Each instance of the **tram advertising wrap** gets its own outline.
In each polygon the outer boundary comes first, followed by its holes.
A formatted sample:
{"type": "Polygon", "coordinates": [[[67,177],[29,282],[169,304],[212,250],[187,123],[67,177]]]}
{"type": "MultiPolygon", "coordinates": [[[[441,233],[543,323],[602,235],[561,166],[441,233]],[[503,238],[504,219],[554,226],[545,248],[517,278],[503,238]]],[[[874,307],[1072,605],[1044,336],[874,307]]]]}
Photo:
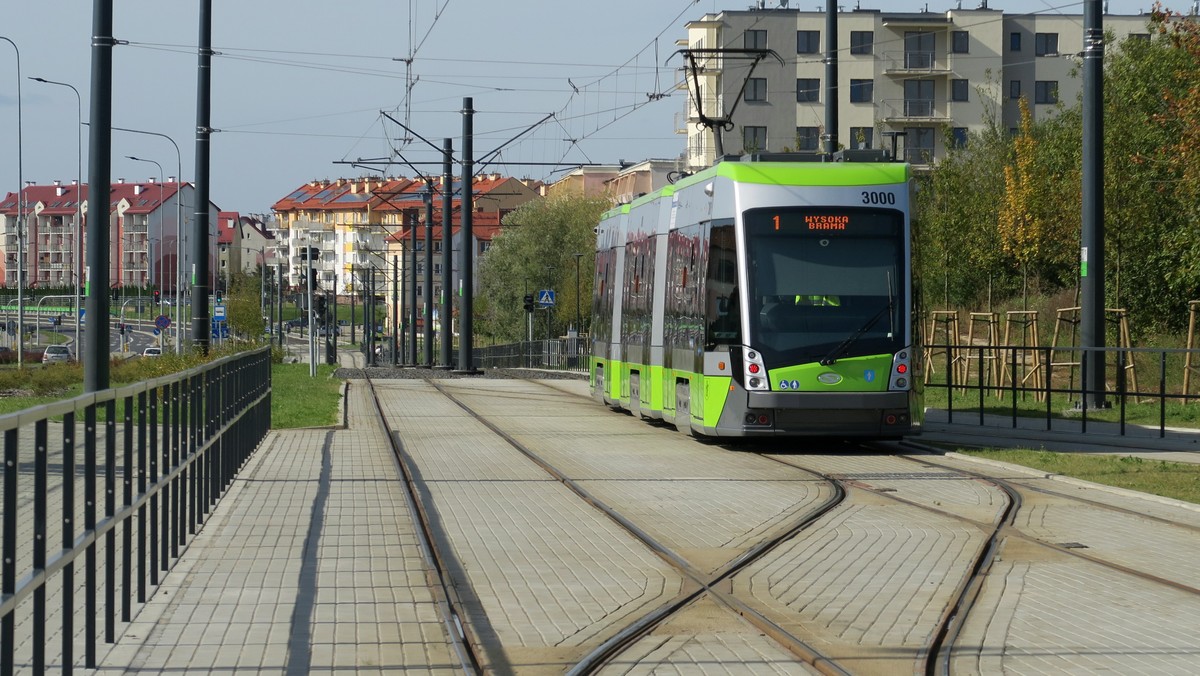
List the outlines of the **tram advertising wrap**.
{"type": "Polygon", "coordinates": [[[606,213],[598,226],[590,378],[592,395],[609,406],[674,424],[679,430],[703,437],[820,436],[896,438],[919,431],[919,350],[913,310],[909,209],[910,167],[904,163],[760,161],[727,161],[606,213]]]}

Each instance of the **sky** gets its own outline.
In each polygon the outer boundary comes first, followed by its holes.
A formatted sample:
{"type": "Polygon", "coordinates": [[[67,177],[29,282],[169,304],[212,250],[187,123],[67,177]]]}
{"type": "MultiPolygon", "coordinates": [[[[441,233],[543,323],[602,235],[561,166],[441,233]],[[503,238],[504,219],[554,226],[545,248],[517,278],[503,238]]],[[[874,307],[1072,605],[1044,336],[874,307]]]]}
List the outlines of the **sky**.
{"type": "MultiPolygon", "coordinates": [[[[474,159],[491,158],[493,163],[475,170],[553,181],[574,165],[678,157],[687,137],[674,132],[685,111],[685,92],[674,88],[679,65],[676,40],[686,37],[685,24],[709,12],[750,7],[753,1],[681,0],[353,0],[343,3],[309,0],[212,0],[213,34],[211,137],[210,198],[221,210],[268,215],[272,205],[308,180],[363,176],[414,176],[418,171],[440,174],[442,139],[452,138],[456,155],[462,144],[464,96],[473,99],[474,159]]],[[[66,87],[31,81],[31,76],[73,85],[81,95],[83,122],[89,119],[92,1],[36,1],[7,12],[0,31],[20,48],[20,97],[14,49],[0,39],[0,192],[17,190],[19,166],[24,181],[68,183],[79,175],[78,111],[74,94],[66,87]]],[[[112,132],[112,178],[141,182],[160,175],[158,166],[126,156],[158,161],[164,178],[179,174],[194,181],[198,3],[181,0],[115,0],[113,66],[113,126],[167,135],[180,147],[179,158],[169,140],[147,134],[112,132]]],[[[1066,0],[989,0],[989,7],[1012,13],[1082,13],[1083,3],[1066,0]]],[[[960,4],[955,0],[856,0],[862,7],[898,11],[944,11],[960,4]]],[[[1127,15],[1150,9],[1151,0],[1111,0],[1110,11],[1127,15]]],[[[820,0],[792,1],[789,6],[815,12],[826,7],[820,0]]],[[[83,127],[83,182],[87,182],[88,129],[83,127]]],[[[1167,6],[1185,10],[1190,3],[1180,0],[1167,6]]],[[[977,8],[980,0],[963,0],[964,8],[977,8]]]]}

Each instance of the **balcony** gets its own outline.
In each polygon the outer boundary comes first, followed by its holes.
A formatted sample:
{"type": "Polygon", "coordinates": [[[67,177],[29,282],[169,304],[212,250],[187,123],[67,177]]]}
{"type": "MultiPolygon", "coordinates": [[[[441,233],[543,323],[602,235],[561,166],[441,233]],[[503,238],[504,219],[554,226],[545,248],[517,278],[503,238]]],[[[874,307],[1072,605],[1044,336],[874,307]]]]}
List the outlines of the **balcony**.
{"type": "Polygon", "coordinates": [[[948,76],[953,73],[950,62],[943,55],[940,59],[936,52],[930,51],[903,51],[885,53],[881,56],[884,75],[901,77],[916,75],[948,76]]]}
{"type": "Polygon", "coordinates": [[[883,122],[890,124],[907,123],[930,123],[949,124],[953,119],[944,111],[938,110],[935,101],[931,99],[891,99],[880,102],[880,114],[883,122]]]}

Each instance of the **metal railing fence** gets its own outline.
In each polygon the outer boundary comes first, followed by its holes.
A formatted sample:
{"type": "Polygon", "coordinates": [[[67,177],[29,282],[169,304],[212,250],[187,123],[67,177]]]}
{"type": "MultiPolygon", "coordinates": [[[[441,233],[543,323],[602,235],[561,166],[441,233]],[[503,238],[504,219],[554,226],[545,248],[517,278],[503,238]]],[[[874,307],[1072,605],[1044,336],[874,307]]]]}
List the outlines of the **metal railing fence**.
{"type": "Polygon", "coordinates": [[[0,676],[8,676],[18,670],[41,674],[51,666],[67,674],[81,664],[75,653],[82,646],[82,667],[95,668],[99,638],[111,645],[117,638],[118,622],[131,622],[135,603],[142,604],[207,517],[240,468],[270,428],[271,365],[269,348],[261,348],[176,374],[128,386],[91,393],[0,417],[3,440],[3,498],[0,504],[0,527],[3,531],[0,568],[0,676]]]}
{"type": "Polygon", "coordinates": [[[985,425],[986,415],[1007,417],[1014,429],[1020,419],[1043,419],[1046,432],[1061,429],[1087,433],[1089,425],[1108,424],[1117,434],[1126,435],[1130,424],[1157,429],[1158,437],[1165,437],[1171,422],[1183,427],[1200,416],[1191,412],[1188,405],[1200,402],[1200,394],[1188,392],[1186,371],[1200,351],[1170,348],[1100,348],[934,344],[925,346],[922,378],[926,393],[926,405],[945,410],[948,422],[985,425]],[[1088,379],[1089,365],[1097,357],[1105,360],[1105,381],[1102,394],[1088,379]]]}
{"type": "Polygon", "coordinates": [[[573,338],[545,339],[474,348],[474,368],[526,368],[556,370],[587,370],[590,356],[591,340],[585,337],[573,338]]]}

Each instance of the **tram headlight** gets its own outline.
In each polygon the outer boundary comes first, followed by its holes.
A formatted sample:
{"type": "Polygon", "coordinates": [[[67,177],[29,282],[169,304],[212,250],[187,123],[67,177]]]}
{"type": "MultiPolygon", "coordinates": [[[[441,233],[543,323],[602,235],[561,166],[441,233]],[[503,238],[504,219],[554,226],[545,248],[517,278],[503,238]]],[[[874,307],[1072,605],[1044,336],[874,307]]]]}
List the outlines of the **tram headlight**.
{"type": "Polygon", "coordinates": [[[766,376],[767,370],[763,362],[761,353],[743,346],[743,372],[747,390],[756,390],[761,391],[770,389],[769,380],[766,376]]]}

